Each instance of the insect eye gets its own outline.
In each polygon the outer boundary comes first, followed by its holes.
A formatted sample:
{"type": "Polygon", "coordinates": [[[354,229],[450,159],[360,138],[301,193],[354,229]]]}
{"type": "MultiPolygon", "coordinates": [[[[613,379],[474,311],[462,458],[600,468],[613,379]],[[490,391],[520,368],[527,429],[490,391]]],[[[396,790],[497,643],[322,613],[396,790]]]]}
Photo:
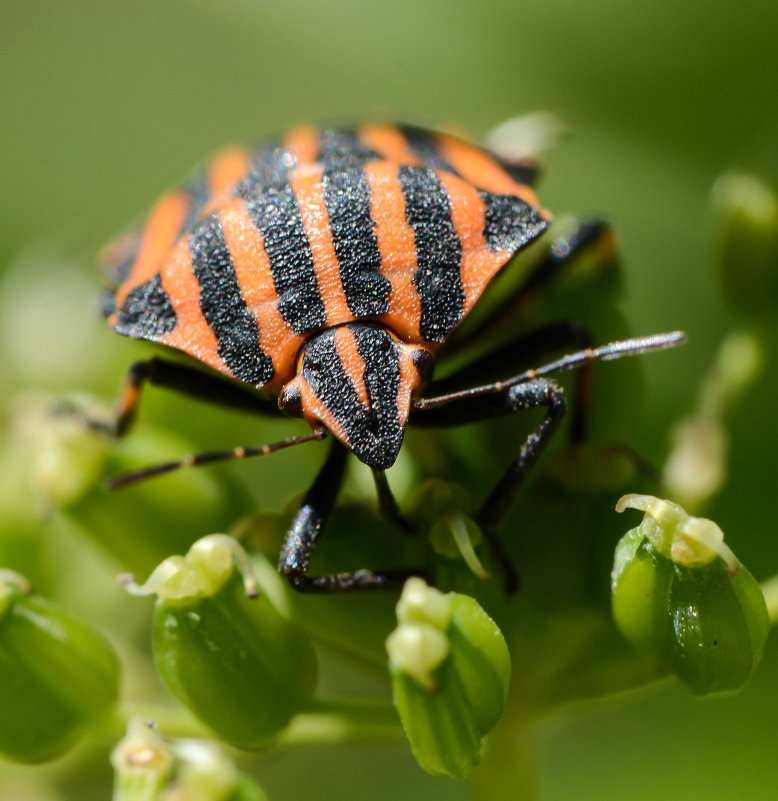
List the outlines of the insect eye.
{"type": "Polygon", "coordinates": [[[279,396],[278,401],[279,408],[286,414],[290,416],[298,417],[302,415],[302,397],[299,387],[293,384],[284,389],[279,396]]]}

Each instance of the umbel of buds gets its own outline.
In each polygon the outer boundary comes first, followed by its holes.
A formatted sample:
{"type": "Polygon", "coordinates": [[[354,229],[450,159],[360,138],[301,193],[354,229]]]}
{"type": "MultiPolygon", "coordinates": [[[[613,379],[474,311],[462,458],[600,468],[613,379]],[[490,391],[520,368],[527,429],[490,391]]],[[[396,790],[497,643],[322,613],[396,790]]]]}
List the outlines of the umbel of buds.
{"type": "Polygon", "coordinates": [[[157,594],[153,626],[153,651],[158,671],[169,688],[190,710],[223,739],[236,746],[247,749],[259,747],[284,728],[313,693],[316,675],[316,663],[312,645],[301,628],[283,615],[266,594],[259,591],[253,579],[247,555],[233,538],[216,534],[201,539],[192,546],[186,556],[172,556],[161,563],[141,587],[128,578],[125,583],[130,592],[142,595],[157,594]]]}
{"type": "Polygon", "coordinates": [[[422,768],[433,774],[447,774],[458,779],[463,778],[480,762],[483,738],[495,725],[503,713],[510,677],[510,658],[505,641],[498,627],[473,598],[455,593],[444,594],[429,586],[420,578],[412,578],[407,581],[397,607],[398,626],[387,639],[387,647],[394,694],[394,702],[416,758],[422,768]]]}
{"type": "Polygon", "coordinates": [[[612,578],[612,603],[614,618],[621,631],[641,650],[673,672],[697,695],[738,689],[745,683],[760,660],[769,627],[765,598],[757,582],[724,542],[723,532],[713,521],[690,516],[677,504],[650,496],[626,495],[618,502],[617,512],[633,507],[646,513],[640,525],[626,534],[616,548],[612,578]]]}

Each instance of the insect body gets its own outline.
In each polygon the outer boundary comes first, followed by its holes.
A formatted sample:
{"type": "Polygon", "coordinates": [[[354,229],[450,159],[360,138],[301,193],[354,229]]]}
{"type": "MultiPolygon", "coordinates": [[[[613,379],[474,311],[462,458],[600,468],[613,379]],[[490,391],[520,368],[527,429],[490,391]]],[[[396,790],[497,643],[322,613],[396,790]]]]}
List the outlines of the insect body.
{"type": "MultiPolygon", "coordinates": [[[[297,129],[269,145],[224,150],[193,175],[183,189],[161,198],[145,224],[106,249],[109,289],[104,307],[110,326],[120,334],[158,342],[184,352],[229,378],[231,382],[158,359],[134,366],[120,402],[115,432],[124,433],[132,417],[141,383],[147,380],[234,406],[267,412],[267,393],[277,396],[281,410],[308,420],[314,433],[260,448],[233,450],[236,457],[266,452],[332,434],[345,448],[336,445],[292,526],[280,567],[299,589],[322,590],[385,585],[399,578],[397,574],[368,572],[313,578],[305,575],[310,554],[335,500],[348,450],[375,471],[383,508],[398,517],[382,472],[395,462],[408,423],[444,425],[534,406],[547,408],[546,419],[503,479],[498,500],[487,501],[480,517],[485,527],[494,529],[506,496],[512,496],[565,409],[560,389],[537,374],[438,397],[422,398],[422,388],[431,375],[437,351],[467,315],[503,264],[544,231],[550,221],[529,184],[535,172],[529,163],[512,164],[451,135],[402,126],[370,125],[346,129],[297,129]]],[[[225,453],[190,458],[189,463],[204,462],[225,453]]],[[[172,464],[141,473],[164,472],[172,464]]]]}
{"type": "Polygon", "coordinates": [[[353,130],[296,130],[278,142],[246,150],[235,149],[219,154],[181,190],[159,201],[144,229],[117,243],[108,258],[122,257],[112,272],[117,281],[108,322],[120,334],[157,341],[182,350],[233,378],[280,393],[281,408],[298,409],[314,426],[323,425],[369,466],[384,470],[396,460],[413,395],[418,395],[422,378],[418,365],[431,365],[433,352],[468,313],[492,277],[511,256],[545,229],[548,219],[528,186],[517,182],[494,157],[454,137],[407,128],[369,126],[353,130]]]}

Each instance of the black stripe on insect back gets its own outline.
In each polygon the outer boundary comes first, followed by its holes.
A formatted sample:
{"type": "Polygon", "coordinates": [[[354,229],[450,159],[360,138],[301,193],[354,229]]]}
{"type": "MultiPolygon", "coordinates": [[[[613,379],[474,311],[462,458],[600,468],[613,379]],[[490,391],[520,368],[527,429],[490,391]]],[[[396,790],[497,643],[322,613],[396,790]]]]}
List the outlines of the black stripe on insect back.
{"type": "Polygon", "coordinates": [[[375,234],[375,225],[370,213],[370,188],[362,166],[349,169],[325,172],[322,178],[325,202],[328,212],[334,248],[338,260],[341,278],[349,310],[356,317],[377,316],[388,311],[388,297],[391,287],[389,280],[380,274],[381,258],[375,234]]]}
{"type": "Polygon", "coordinates": [[[235,377],[248,383],[259,384],[267,383],[274,374],[271,358],[262,351],[259,345],[259,333],[256,320],[247,307],[241,294],[231,257],[217,215],[211,215],[196,226],[189,238],[193,272],[200,285],[200,306],[204,316],[217,338],[219,354],[235,377]]]}
{"type": "Polygon", "coordinates": [[[537,210],[523,200],[512,195],[493,194],[483,191],[479,193],[486,207],[484,237],[489,248],[494,251],[516,251],[534,239],[547,228],[549,222],[542,218],[537,210]]]}
{"type": "Polygon", "coordinates": [[[326,128],[321,130],[319,137],[319,149],[318,160],[321,164],[324,171],[341,170],[360,166],[369,161],[381,158],[374,150],[361,141],[356,130],[344,128],[326,128]]]}
{"type": "Polygon", "coordinates": [[[446,171],[455,175],[459,176],[457,170],[441,155],[436,134],[427,130],[408,125],[399,126],[400,132],[405,136],[409,150],[426,166],[433,169],[446,171]]]}
{"type": "Polygon", "coordinates": [[[449,197],[436,174],[431,170],[422,167],[400,166],[398,175],[406,203],[406,220],[414,230],[418,269],[413,279],[421,301],[420,333],[426,341],[441,342],[460,320],[465,295],[460,272],[462,256],[461,242],[452,222],[449,197]]]}
{"type": "Polygon", "coordinates": [[[155,340],[174,329],[176,324],[176,314],[162,285],[159,274],[155,274],[152,278],[132,289],[127,295],[121,308],[117,313],[117,324],[113,327],[121,333],[134,338],[155,340]]]}
{"type": "Polygon", "coordinates": [[[301,334],[322,326],[326,320],[325,310],[316,281],[313,258],[300,213],[291,187],[288,183],[282,185],[258,187],[253,191],[250,185],[244,186],[239,192],[245,200],[251,219],[261,232],[265,251],[269,260],[275,288],[279,296],[278,303],[279,312],[296,334],[301,334]]]}
{"type": "Polygon", "coordinates": [[[285,149],[279,140],[257,145],[252,149],[250,169],[248,174],[237,190],[241,195],[243,189],[256,192],[259,188],[268,186],[279,185],[286,183],[290,169],[295,166],[295,160],[289,150],[285,149]]]}
{"type": "Polygon", "coordinates": [[[183,223],[181,227],[180,233],[191,230],[199,219],[203,209],[210,198],[208,179],[204,169],[198,168],[190,177],[182,189],[186,193],[189,206],[183,223]]]}

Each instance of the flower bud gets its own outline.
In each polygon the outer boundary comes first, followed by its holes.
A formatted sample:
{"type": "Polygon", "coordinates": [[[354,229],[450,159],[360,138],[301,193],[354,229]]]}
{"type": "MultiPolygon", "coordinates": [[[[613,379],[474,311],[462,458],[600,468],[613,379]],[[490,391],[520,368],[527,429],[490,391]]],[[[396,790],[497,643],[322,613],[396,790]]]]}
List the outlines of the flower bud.
{"type": "Polygon", "coordinates": [[[774,322],[778,295],[778,193],[775,188],[756,176],[746,173],[728,173],[719,178],[713,188],[712,196],[718,231],[717,255],[718,265],[727,300],[736,311],[746,316],[749,321],[774,322]]]}
{"type": "Polygon", "coordinates": [[[756,581],[724,543],[722,531],[712,521],[689,516],[679,505],[648,496],[628,495],[620,499],[617,509],[638,508],[646,513],[642,523],[623,537],[616,549],[612,579],[612,606],[615,620],[622,633],[640,649],[671,669],[696,695],[737,689],[744,684],[760,660],[769,626],[765,599],[756,581]]]}
{"type": "Polygon", "coordinates": [[[53,758],[68,748],[87,725],[105,714],[116,700],[118,689],[118,662],[109,645],[94,631],[61,607],[33,593],[22,577],[9,571],[0,571],[0,728],[0,752],[18,761],[35,762],[53,758]]]}
{"type": "Polygon", "coordinates": [[[239,773],[235,765],[225,752],[214,743],[202,740],[179,740],[173,742],[172,749],[176,759],[176,778],[160,795],[159,801],[268,801],[264,791],[248,777],[239,773]]]}
{"type": "Polygon", "coordinates": [[[498,628],[473,598],[460,594],[444,594],[428,586],[418,577],[407,581],[397,608],[398,626],[386,640],[395,704],[417,761],[430,774],[447,774],[459,779],[464,778],[481,760],[481,740],[494,726],[502,715],[510,676],[510,659],[506,643],[498,628]]]}
{"type": "Polygon", "coordinates": [[[279,732],[310,697],[314,689],[316,664],[312,646],[301,628],[282,615],[267,594],[257,592],[246,555],[234,539],[221,535],[210,535],[195,543],[186,556],[173,556],[161,563],[142,587],[128,581],[128,589],[135,594],[157,594],[153,627],[153,647],[157,669],[170,690],[200,719],[227,742],[242,748],[256,748],[279,732]]]}
{"type": "Polygon", "coordinates": [[[267,801],[266,795],[253,780],[239,773],[231,759],[214,743],[204,740],[167,740],[141,718],[135,718],[130,721],[126,735],[113,751],[111,761],[115,771],[114,801],[267,801]]]}
{"type": "Polygon", "coordinates": [[[173,758],[171,750],[162,737],[141,719],[135,718],[130,721],[126,735],[116,746],[111,755],[111,763],[115,772],[115,783],[113,801],[157,801],[160,792],[167,782],[172,772],[173,758]]]}
{"type": "Polygon", "coordinates": [[[764,356],[758,339],[752,334],[741,331],[735,331],[727,335],[720,345],[714,362],[700,385],[694,411],[676,425],[672,435],[672,447],[663,470],[663,485],[688,508],[694,509],[702,505],[717,493],[726,481],[728,441],[725,418],[746,395],[763,369],[764,356]]]}

